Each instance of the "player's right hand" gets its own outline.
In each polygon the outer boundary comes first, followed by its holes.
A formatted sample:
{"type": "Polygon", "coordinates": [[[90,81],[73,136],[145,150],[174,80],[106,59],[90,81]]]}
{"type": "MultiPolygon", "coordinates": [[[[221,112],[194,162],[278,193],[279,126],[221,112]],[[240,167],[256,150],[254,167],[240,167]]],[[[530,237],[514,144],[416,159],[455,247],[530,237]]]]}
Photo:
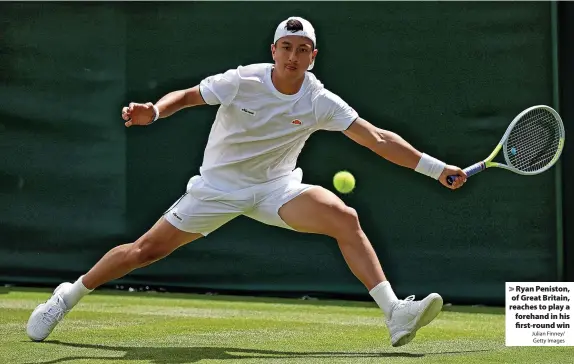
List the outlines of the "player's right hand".
{"type": "Polygon", "coordinates": [[[155,115],[152,102],[149,102],[144,104],[136,103],[131,102],[127,107],[122,107],[122,119],[125,120],[125,126],[129,127],[133,125],[148,125],[153,122],[155,115]]]}
{"type": "Polygon", "coordinates": [[[467,175],[463,170],[458,167],[451,165],[447,165],[444,169],[439,178],[440,183],[446,187],[454,190],[459,188],[463,186],[467,179],[467,175]],[[447,181],[448,176],[456,176],[456,179],[451,186],[447,181]]]}

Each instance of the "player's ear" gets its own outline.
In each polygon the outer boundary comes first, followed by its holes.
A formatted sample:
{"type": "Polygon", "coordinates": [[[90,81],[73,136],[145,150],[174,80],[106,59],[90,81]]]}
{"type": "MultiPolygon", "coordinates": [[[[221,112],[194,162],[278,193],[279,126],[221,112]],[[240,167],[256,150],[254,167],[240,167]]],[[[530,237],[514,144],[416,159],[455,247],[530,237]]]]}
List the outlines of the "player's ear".
{"type": "Polygon", "coordinates": [[[273,60],[275,60],[276,47],[275,44],[271,44],[271,51],[273,60]]]}
{"type": "Polygon", "coordinates": [[[312,55],[312,61],[314,61],[318,53],[318,49],[314,49],[316,50],[313,50],[312,55]]]}

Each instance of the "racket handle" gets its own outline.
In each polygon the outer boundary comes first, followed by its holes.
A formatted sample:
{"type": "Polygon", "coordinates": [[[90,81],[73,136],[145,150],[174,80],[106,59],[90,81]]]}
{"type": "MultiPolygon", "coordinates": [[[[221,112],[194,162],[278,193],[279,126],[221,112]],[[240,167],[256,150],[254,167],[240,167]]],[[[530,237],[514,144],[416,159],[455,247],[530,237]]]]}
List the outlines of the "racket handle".
{"type": "MultiPolygon", "coordinates": [[[[468,167],[464,169],[465,174],[466,173],[467,177],[469,177],[478,173],[482,171],[486,168],[486,166],[484,162],[479,162],[475,164],[468,167]]],[[[455,181],[457,177],[456,175],[452,175],[447,177],[447,184],[452,185],[454,181],[455,181]]]]}

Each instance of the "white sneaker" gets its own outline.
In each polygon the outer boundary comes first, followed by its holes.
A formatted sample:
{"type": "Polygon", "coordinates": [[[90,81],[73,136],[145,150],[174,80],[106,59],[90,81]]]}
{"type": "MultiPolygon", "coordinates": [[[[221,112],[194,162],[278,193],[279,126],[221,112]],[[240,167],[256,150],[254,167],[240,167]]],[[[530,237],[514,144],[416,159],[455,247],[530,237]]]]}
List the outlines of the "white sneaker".
{"type": "Polygon", "coordinates": [[[38,305],[29,318],[27,325],[27,335],[34,341],[41,341],[48,337],[57,324],[60,322],[69,311],[60,293],[62,289],[71,286],[71,283],[66,282],[61,284],[55,289],[51,298],[43,304],[38,305]]]}
{"type": "Polygon", "coordinates": [[[416,331],[422,327],[428,325],[441,311],[443,304],[443,300],[441,296],[433,292],[421,301],[414,301],[415,296],[411,295],[404,300],[399,300],[392,309],[390,317],[386,321],[391,337],[391,342],[393,347],[401,346],[409,343],[416,335],[416,331]]]}

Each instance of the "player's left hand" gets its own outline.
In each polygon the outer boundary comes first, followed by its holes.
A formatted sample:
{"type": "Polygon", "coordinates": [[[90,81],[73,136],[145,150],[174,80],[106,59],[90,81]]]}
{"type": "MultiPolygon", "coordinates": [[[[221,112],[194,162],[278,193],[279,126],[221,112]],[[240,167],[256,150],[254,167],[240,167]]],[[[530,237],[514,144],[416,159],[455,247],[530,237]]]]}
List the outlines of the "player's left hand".
{"type": "Polygon", "coordinates": [[[446,187],[453,190],[462,187],[466,181],[467,177],[464,171],[458,167],[451,165],[447,165],[444,169],[439,178],[440,183],[446,187]],[[449,176],[458,176],[455,180],[452,185],[448,185],[447,178],[449,176]]]}

